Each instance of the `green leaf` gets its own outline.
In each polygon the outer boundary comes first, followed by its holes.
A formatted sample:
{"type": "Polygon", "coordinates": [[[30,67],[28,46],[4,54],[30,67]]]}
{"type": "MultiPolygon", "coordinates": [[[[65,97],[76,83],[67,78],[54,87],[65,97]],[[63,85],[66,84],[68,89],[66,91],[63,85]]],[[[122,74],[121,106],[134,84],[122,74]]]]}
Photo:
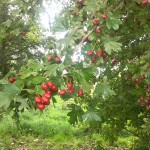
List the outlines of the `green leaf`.
{"type": "Polygon", "coordinates": [[[120,23],[121,25],[121,21],[117,18],[111,15],[110,14],[106,21],[107,28],[109,29],[113,28],[114,30],[118,30],[119,28],[120,23]]]}
{"type": "Polygon", "coordinates": [[[66,48],[70,48],[68,46],[70,45],[71,47],[74,43],[75,45],[75,38],[74,40],[75,37],[74,36],[77,31],[78,27],[75,27],[71,29],[66,33],[65,38],[61,39],[57,42],[57,46],[58,48],[61,47],[62,43],[64,45],[64,49],[66,48]]]}
{"type": "Polygon", "coordinates": [[[23,90],[28,92],[30,94],[35,94],[35,91],[30,89],[23,89],[23,90]]]}
{"type": "Polygon", "coordinates": [[[106,51],[109,55],[113,52],[111,51],[117,52],[121,51],[121,48],[122,44],[111,39],[105,39],[104,42],[104,47],[106,51]]]}
{"type": "Polygon", "coordinates": [[[96,66],[92,66],[88,67],[84,68],[83,67],[82,72],[84,76],[87,81],[91,81],[90,80],[94,75],[95,74],[99,73],[98,72],[98,70],[96,66]]]}
{"type": "Polygon", "coordinates": [[[134,72],[135,71],[137,70],[137,65],[133,63],[132,64],[128,64],[128,68],[129,70],[134,72]]]}
{"type": "Polygon", "coordinates": [[[10,104],[13,99],[12,95],[10,93],[6,92],[5,93],[0,91],[0,108],[8,109],[7,108],[11,105],[10,104]]]}
{"type": "Polygon", "coordinates": [[[31,60],[33,59],[29,60],[27,65],[26,66],[34,71],[40,71],[43,67],[43,65],[39,64],[41,63],[36,60],[31,60]]]}
{"type": "Polygon", "coordinates": [[[15,102],[19,102],[20,104],[18,108],[18,110],[23,110],[24,108],[28,108],[29,109],[30,108],[27,101],[28,101],[28,98],[24,98],[20,96],[18,96],[15,98],[15,102]]]}
{"type": "Polygon", "coordinates": [[[60,70],[58,71],[63,71],[64,69],[64,68],[63,64],[50,64],[50,65],[45,67],[45,71],[44,75],[48,77],[54,77],[52,76],[56,77],[57,75],[57,71],[60,70]]]}
{"type": "Polygon", "coordinates": [[[2,108],[7,109],[10,105],[10,104],[14,99],[21,91],[21,89],[20,89],[16,86],[14,85],[16,84],[6,84],[5,86],[4,84],[2,91],[0,91],[0,108],[2,108]]]}
{"type": "Polygon", "coordinates": [[[144,118],[143,121],[144,119],[144,124],[140,127],[142,127],[144,132],[149,135],[150,135],[150,119],[148,118],[144,118]]]}
{"type": "Polygon", "coordinates": [[[34,85],[41,84],[44,80],[43,76],[34,76],[36,77],[32,77],[32,79],[30,79],[29,83],[32,84],[36,84],[34,85]]]}
{"type": "Polygon", "coordinates": [[[92,41],[97,38],[97,37],[96,33],[91,33],[88,38],[91,42],[92,41]]]}
{"type": "Polygon", "coordinates": [[[12,22],[11,20],[8,20],[2,24],[6,25],[5,26],[9,28],[12,22]]]}
{"type": "Polygon", "coordinates": [[[112,90],[111,89],[111,88],[108,82],[103,82],[105,83],[98,83],[95,89],[95,93],[98,97],[101,96],[105,98],[109,97],[110,96],[116,95],[114,91],[112,90]]]}
{"type": "Polygon", "coordinates": [[[82,87],[84,90],[84,91],[89,92],[93,86],[92,83],[89,82],[90,77],[94,76],[93,75],[93,71],[91,69],[91,73],[90,71],[88,72],[84,69],[82,70],[76,70],[72,71],[72,75],[78,82],[82,87]]]}
{"type": "Polygon", "coordinates": [[[80,106],[73,104],[71,104],[67,106],[72,110],[66,115],[69,116],[69,120],[70,124],[73,124],[78,123],[78,119],[80,121],[82,121],[82,116],[84,113],[84,112],[81,108],[80,106]]]}
{"type": "Polygon", "coordinates": [[[41,89],[41,85],[36,85],[34,89],[34,90],[36,94],[43,95],[44,93],[43,89],[42,91],[41,89]]]}
{"type": "Polygon", "coordinates": [[[54,32],[63,32],[68,30],[69,26],[67,18],[61,16],[57,16],[55,19],[57,19],[54,21],[56,21],[52,29],[54,32]]]}
{"type": "Polygon", "coordinates": [[[52,99],[53,105],[55,108],[55,103],[57,103],[58,96],[53,96],[52,99]]]}
{"type": "Polygon", "coordinates": [[[97,7],[104,8],[105,6],[104,2],[103,5],[99,5],[99,1],[95,0],[91,0],[93,1],[90,0],[89,1],[85,1],[84,5],[85,3],[85,7],[82,9],[86,9],[84,10],[91,13],[96,13],[97,9],[96,10],[97,7]]]}
{"type": "Polygon", "coordinates": [[[86,119],[86,123],[87,121],[88,123],[92,121],[101,121],[101,119],[96,113],[91,111],[87,111],[82,117],[85,121],[86,119]]]}
{"type": "Polygon", "coordinates": [[[14,17],[17,17],[15,16],[19,15],[20,11],[20,9],[14,9],[16,10],[12,10],[11,12],[14,17]]]}
{"type": "Polygon", "coordinates": [[[5,80],[4,77],[1,81],[0,79],[0,84],[8,84],[9,83],[8,80],[5,80]]]}
{"type": "Polygon", "coordinates": [[[26,69],[25,71],[19,73],[21,73],[22,74],[20,78],[23,79],[24,79],[32,75],[38,74],[36,73],[38,72],[34,72],[34,71],[30,69],[26,69]]]}

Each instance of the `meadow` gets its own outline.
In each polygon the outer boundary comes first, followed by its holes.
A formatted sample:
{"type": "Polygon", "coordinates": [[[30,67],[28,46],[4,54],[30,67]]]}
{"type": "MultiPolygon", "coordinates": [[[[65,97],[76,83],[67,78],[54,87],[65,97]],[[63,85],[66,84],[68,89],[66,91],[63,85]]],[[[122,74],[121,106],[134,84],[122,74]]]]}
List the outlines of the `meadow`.
{"type": "Polygon", "coordinates": [[[0,150],[58,150],[67,150],[65,149],[74,150],[97,150],[106,149],[118,150],[131,149],[134,142],[136,138],[125,131],[117,140],[112,146],[109,139],[110,135],[111,137],[109,126],[110,125],[104,124],[103,125],[101,132],[94,131],[86,122],[79,123],[75,125],[71,125],[68,121],[67,111],[67,106],[62,100],[58,100],[58,102],[55,106],[51,105],[43,112],[36,110],[31,111],[27,110],[20,115],[20,123],[18,128],[14,121],[11,117],[6,115],[1,121],[0,128],[0,150]]]}

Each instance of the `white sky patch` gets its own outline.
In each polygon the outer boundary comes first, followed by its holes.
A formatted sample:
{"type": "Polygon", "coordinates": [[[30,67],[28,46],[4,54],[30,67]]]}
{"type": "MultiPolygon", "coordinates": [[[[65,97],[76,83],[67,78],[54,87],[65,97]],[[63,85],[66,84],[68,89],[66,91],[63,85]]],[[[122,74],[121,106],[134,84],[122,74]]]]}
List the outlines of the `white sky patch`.
{"type": "MultiPolygon", "coordinates": [[[[55,1],[57,0],[52,0],[50,1],[46,0],[43,3],[44,8],[45,6],[45,10],[41,13],[40,17],[41,23],[43,26],[43,27],[48,31],[44,32],[45,36],[47,35],[48,36],[52,35],[51,31],[51,27],[52,27],[55,20],[55,18],[58,14],[59,16],[60,11],[64,8],[63,4],[64,2],[68,2],[71,0],[62,0],[58,2],[55,1]]],[[[68,31],[60,33],[55,33],[55,38],[59,40],[60,39],[64,38],[65,36],[68,31]]]]}
{"type": "MultiPolygon", "coordinates": [[[[60,11],[64,8],[63,3],[64,2],[68,2],[71,0],[61,0],[60,2],[56,2],[55,0],[50,1],[46,0],[43,3],[44,8],[45,6],[45,10],[41,13],[40,17],[41,23],[43,26],[43,27],[48,31],[44,32],[45,36],[47,36],[52,35],[51,30],[51,28],[55,20],[55,18],[58,14],[59,16],[60,11]]],[[[79,62],[84,61],[84,56],[80,54],[81,49],[80,47],[80,50],[72,56],[72,60],[75,62],[79,62]]],[[[64,38],[68,31],[60,33],[55,33],[55,37],[57,40],[62,39],[64,38]]],[[[40,49],[41,51],[45,53],[44,50],[45,49],[40,49]]],[[[87,30],[86,28],[85,30],[87,30]]]]}
{"type": "Polygon", "coordinates": [[[54,22],[55,16],[58,15],[63,8],[62,2],[59,3],[54,1],[55,0],[50,1],[52,2],[47,2],[46,0],[43,2],[43,5],[45,8],[44,12],[41,14],[41,22],[43,26],[47,29],[50,29],[50,27],[54,22]]]}

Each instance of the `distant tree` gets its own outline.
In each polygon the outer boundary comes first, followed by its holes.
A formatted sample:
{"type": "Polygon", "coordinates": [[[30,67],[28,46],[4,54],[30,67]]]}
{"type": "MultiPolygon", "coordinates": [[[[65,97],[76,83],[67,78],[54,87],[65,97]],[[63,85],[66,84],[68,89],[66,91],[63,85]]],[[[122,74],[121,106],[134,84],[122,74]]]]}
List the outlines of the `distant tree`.
{"type": "Polygon", "coordinates": [[[139,149],[150,149],[150,143],[149,121],[150,111],[150,34],[150,2],[147,0],[136,0],[132,1],[124,0],[78,0],[76,1],[71,1],[70,6],[66,5],[59,15],[55,18],[55,22],[52,28],[52,36],[46,37],[42,47],[49,50],[49,54],[42,57],[40,62],[36,60],[31,60],[18,71],[19,76],[15,79],[8,79],[9,73],[0,82],[0,104],[1,112],[5,112],[14,111],[17,115],[26,108],[36,108],[40,110],[45,110],[46,106],[56,102],[55,95],[59,95],[65,101],[72,99],[68,106],[69,112],[68,114],[70,123],[74,124],[84,120],[89,124],[91,128],[99,132],[102,130],[102,124],[107,123],[110,128],[109,134],[104,136],[112,143],[115,142],[122,131],[126,130],[138,137],[138,142],[134,145],[139,149]],[[62,38],[56,39],[56,35],[65,35],[62,38]]]}
{"type": "Polygon", "coordinates": [[[39,14],[38,12],[40,8],[41,10],[42,5],[42,1],[37,1],[35,0],[27,2],[22,0],[22,1],[15,0],[11,1],[10,1],[5,0],[0,3],[0,11],[1,9],[0,16],[0,67],[0,71],[1,75],[0,76],[2,77],[12,68],[18,69],[28,61],[26,60],[36,57],[41,57],[41,53],[38,49],[38,48],[42,42],[42,35],[39,23],[39,14]]]}

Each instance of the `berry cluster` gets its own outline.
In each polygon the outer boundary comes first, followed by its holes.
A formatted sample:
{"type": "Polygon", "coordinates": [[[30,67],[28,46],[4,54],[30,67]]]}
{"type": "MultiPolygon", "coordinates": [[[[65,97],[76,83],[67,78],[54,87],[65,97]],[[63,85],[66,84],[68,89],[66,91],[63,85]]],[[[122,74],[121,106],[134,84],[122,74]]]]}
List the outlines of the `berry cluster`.
{"type": "Polygon", "coordinates": [[[141,97],[142,98],[138,99],[138,101],[142,106],[146,106],[146,110],[149,111],[150,111],[150,97],[145,97],[147,98],[141,97]]]}
{"type": "Polygon", "coordinates": [[[51,55],[49,55],[47,59],[48,59],[49,62],[61,63],[61,58],[57,56],[58,57],[55,57],[51,55]]]}
{"type": "MultiPolygon", "coordinates": [[[[100,20],[98,19],[93,19],[92,23],[93,21],[93,25],[98,26],[100,24],[100,20]]],[[[102,18],[105,19],[109,18],[108,17],[108,15],[106,14],[102,14],[102,18]]]]}
{"type": "Polygon", "coordinates": [[[91,57],[91,61],[92,63],[96,63],[97,59],[103,57],[104,59],[108,56],[107,55],[106,51],[99,50],[96,52],[92,50],[91,50],[87,52],[87,55],[91,57]]]}
{"type": "MultiPolygon", "coordinates": [[[[67,93],[72,94],[75,92],[75,88],[74,88],[72,83],[69,82],[67,85],[67,90],[63,89],[59,92],[59,94],[61,97],[65,95],[67,95],[67,93]]],[[[80,88],[78,91],[78,96],[82,96],[83,94],[83,89],[80,88]]]]}
{"type": "MultiPolygon", "coordinates": [[[[93,23],[94,26],[97,26],[96,31],[97,34],[101,33],[102,31],[100,27],[98,27],[100,24],[100,20],[98,19],[93,19],[92,23],[93,23]]],[[[107,19],[108,15],[106,14],[102,14],[102,17],[105,21],[107,19]]]]}
{"type": "Polygon", "coordinates": [[[51,101],[52,95],[53,93],[57,93],[58,91],[58,87],[51,81],[47,82],[49,83],[44,83],[41,85],[41,89],[45,91],[45,93],[41,96],[40,96],[35,97],[34,101],[37,103],[37,107],[40,111],[41,110],[45,109],[45,106],[50,104],[50,99],[51,101]]]}
{"type": "Polygon", "coordinates": [[[133,82],[142,82],[143,79],[145,79],[145,75],[142,75],[141,77],[133,79],[133,82]]]}

